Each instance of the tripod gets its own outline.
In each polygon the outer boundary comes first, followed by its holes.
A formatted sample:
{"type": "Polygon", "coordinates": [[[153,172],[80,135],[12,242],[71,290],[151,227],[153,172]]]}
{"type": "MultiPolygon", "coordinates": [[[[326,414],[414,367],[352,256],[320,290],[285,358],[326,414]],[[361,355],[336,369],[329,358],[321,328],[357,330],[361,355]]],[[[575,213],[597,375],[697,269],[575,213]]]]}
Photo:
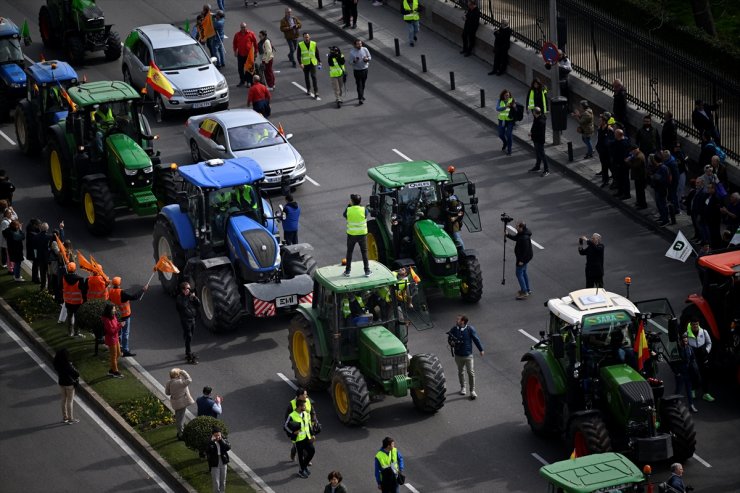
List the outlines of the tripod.
{"type": "Polygon", "coordinates": [[[506,256],[506,252],[507,232],[507,227],[508,223],[504,222],[504,234],[505,232],[504,241],[503,257],[502,266],[502,276],[501,285],[505,285],[506,281],[505,272],[506,256]]]}

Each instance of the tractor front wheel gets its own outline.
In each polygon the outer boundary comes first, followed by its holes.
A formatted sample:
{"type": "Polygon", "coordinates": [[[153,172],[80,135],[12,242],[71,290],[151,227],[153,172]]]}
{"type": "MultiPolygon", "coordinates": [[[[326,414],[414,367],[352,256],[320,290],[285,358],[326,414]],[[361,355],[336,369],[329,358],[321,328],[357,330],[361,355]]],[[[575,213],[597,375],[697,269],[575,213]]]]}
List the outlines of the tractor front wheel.
{"type": "Polygon", "coordinates": [[[371,220],[367,222],[368,233],[367,236],[367,246],[368,258],[371,260],[375,260],[382,264],[387,265],[387,254],[379,226],[376,220],[371,220]]]}
{"type": "Polygon", "coordinates": [[[83,213],[83,217],[87,228],[93,235],[100,236],[104,236],[110,233],[113,229],[115,218],[114,204],[113,197],[106,182],[101,180],[83,184],[81,191],[81,198],[83,213]]]}
{"type": "Polygon", "coordinates": [[[109,36],[106,42],[106,46],[104,50],[106,61],[111,61],[116,60],[121,57],[122,48],[119,34],[114,31],[110,31],[109,36]]]}
{"type": "Polygon", "coordinates": [[[443,407],[446,399],[446,380],[441,363],[436,355],[432,354],[417,354],[412,357],[409,369],[409,375],[413,378],[417,378],[421,383],[421,387],[412,389],[411,394],[414,406],[420,411],[426,413],[435,413],[443,407]]]}
{"type": "Polygon", "coordinates": [[[295,377],[299,385],[304,388],[314,390],[324,390],[327,386],[327,382],[320,379],[320,371],[323,363],[322,358],[317,355],[316,343],[310,321],[299,313],[291,320],[289,328],[289,349],[290,357],[295,377]]]}
{"type": "Polygon", "coordinates": [[[72,195],[70,187],[70,176],[71,164],[67,159],[63,147],[52,136],[45,149],[47,168],[49,171],[49,180],[52,193],[56,202],[64,206],[70,202],[72,195]]]}
{"type": "MultiPolygon", "coordinates": [[[[182,271],[186,262],[185,252],[176,237],[173,229],[169,221],[165,217],[161,216],[156,219],[153,232],[153,248],[155,263],[163,255],[169,258],[178,269],[182,271]]],[[[159,271],[158,276],[161,284],[167,293],[174,296],[178,293],[178,285],[181,279],[179,274],[175,273],[159,271]]]]}
{"type": "Polygon", "coordinates": [[[693,456],[696,446],[696,434],[693,419],[688,409],[682,400],[674,400],[666,403],[662,406],[661,413],[661,428],[670,433],[672,438],[673,452],[673,460],[682,462],[693,456]]]}
{"type": "Polygon", "coordinates": [[[608,452],[612,450],[611,442],[606,425],[600,416],[592,415],[579,418],[575,418],[571,423],[569,430],[569,436],[572,447],[577,457],[594,454],[608,452]]]}
{"type": "Polygon", "coordinates": [[[369,418],[369,410],[370,400],[368,388],[364,378],[360,371],[356,367],[348,366],[336,368],[333,375],[331,385],[331,392],[333,404],[338,417],[345,425],[356,426],[360,426],[366,423],[369,418]]]}
{"type": "Polygon", "coordinates": [[[460,259],[459,266],[459,276],[461,280],[460,287],[461,296],[463,300],[469,303],[477,303],[482,297],[483,284],[481,268],[478,258],[474,256],[466,256],[460,259]]]}
{"type": "Polygon", "coordinates": [[[541,367],[534,361],[527,361],[522,371],[521,386],[522,403],[529,426],[535,434],[542,436],[550,436],[557,432],[559,413],[559,407],[557,397],[548,393],[541,367]]]}
{"type": "Polygon", "coordinates": [[[39,145],[36,125],[30,101],[24,100],[17,105],[15,113],[15,123],[16,139],[19,147],[22,152],[27,155],[33,155],[38,153],[39,145]]]}
{"type": "Polygon", "coordinates": [[[196,290],[201,301],[200,312],[204,325],[214,333],[235,330],[246,313],[241,305],[241,300],[236,280],[230,266],[222,266],[202,271],[197,275],[196,290]]]}
{"type": "Polygon", "coordinates": [[[85,58],[85,48],[83,40],[78,36],[72,35],[67,38],[67,51],[69,60],[72,64],[79,65],[83,63],[85,58]]]}

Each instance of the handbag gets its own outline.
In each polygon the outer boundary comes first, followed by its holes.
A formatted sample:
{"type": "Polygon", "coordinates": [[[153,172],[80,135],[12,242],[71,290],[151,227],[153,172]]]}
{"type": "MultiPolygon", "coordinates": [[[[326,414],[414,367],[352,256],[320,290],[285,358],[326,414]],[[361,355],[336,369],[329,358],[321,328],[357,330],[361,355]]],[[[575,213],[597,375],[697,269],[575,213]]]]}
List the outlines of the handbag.
{"type": "Polygon", "coordinates": [[[406,481],[406,478],[404,474],[400,472],[397,475],[397,483],[400,485],[404,485],[406,481]]]}

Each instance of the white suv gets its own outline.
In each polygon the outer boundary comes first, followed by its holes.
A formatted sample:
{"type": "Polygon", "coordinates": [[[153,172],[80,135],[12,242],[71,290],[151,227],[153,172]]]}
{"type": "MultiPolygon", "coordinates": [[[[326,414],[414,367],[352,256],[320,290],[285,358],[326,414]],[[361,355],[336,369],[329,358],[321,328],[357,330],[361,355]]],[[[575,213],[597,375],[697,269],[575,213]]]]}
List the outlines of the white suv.
{"type": "Polygon", "coordinates": [[[147,94],[157,102],[162,116],[173,110],[228,109],[229,94],[227,81],[214,65],[216,58],[209,58],[202,46],[183,31],[169,24],[155,24],[136,28],[128,36],[124,44],[122,60],[123,80],[138,89],[145,87],[150,62],[152,59],[174,87],[174,95],[168,100],[148,87],[147,94]]]}

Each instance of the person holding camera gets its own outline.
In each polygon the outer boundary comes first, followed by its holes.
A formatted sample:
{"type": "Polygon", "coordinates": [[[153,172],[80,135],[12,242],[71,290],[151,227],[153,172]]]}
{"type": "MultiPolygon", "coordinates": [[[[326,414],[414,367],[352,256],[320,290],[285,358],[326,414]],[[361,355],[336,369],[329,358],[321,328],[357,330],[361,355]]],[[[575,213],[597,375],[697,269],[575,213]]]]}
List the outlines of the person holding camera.
{"type": "Polygon", "coordinates": [[[516,297],[517,300],[526,300],[532,292],[527,273],[527,269],[528,263],[533,259],[533,252],[531,240],[532,233],[527,227],[525,221],[521,221],[516,225],[517,233],[515,236],[505,231],[505,237],[515,241],[516,275],[520,288],[516,297]]]}
{"type": "Polygon", "coordinates": [[[217,419],[222,413],[222,405],[223,399],[220,395],[216,395],[215,398],[211,397],[212,389],[209,385],[203,388],[203,395],[196,399],[197,411],[197,416],[210,416],[217,419]]]}
{"type": "Polygon", "coordinates": [[[371,273],[370,270],[367,249],[367,236],[368,232],[367,225],[367,216],[365,207],[361,205],[361,196],[358,194],[351,194],[350,199],[350,203],[344,211],[343,215],[346,219],[347,244],[346,261],[346,266],[344,276],[349,277],[351,273],[351,267],[353,251],[356,244],[359,245],[360,251],[364,265],[365,277],[369,277],[371,273]]]}
{"type": "Polygon", "coordinates": [[[375,470],[375,477],[378,488],[383,493],[399,493],[399,484],[405,483],[405,476],[403,475],[404,465],[404,460],[402,455],[396,447],[395,440],[390,437],[384,437],[382,444],[382,448],[376,453],[374,462],[375,470]]]}
{"type": "Polygon", "coordinates": [[[601,242],[601,235],[597,233],[593,233],[590,239],[585,236],[580,236],[578,250],[580,255],[586,255],[586,261],[585,274],[586,276],[586,288],[604,288],[603,280],[604,270],[604,246],[601,242]]]}
{"type": "Polygon", "coordinates": [[[368,49],[363,44],[362,40],[358,39],[355,39],[352,47],[349,52],[349,60],[352,65],[354,78],[356,83],[359,105],[364,104],[365,99],[364,94],[368,73],[369,63],[371,59],[371,56],[368,49]]]}
{"type": "Polygon", "coordinates": [[[226,481],[227,465],[229,461],[228,451],[230,450],[230,444],[222,435],[221,429],[217,427],[213,427],[211,441],[206,448],[206,455],[212,479],[212,483],[213,493],[224,493],[226,481]]]}
{"type": "Polygon", "coordinates": [[[189,282],[185,281],[180,284],[180,292],[176,298],[176,305],[183,331],[183,335],[185,342],[186,358],[187,362],[194,365],[198,363],[197,355],[191,351],[191,346],[192,338],[196,323],[200,301],[192,290],[189,282]]]}
{"type": "Polygon", "coordinates": [[[470,400],[474,400],[478,397],[475,388],[475,377],[473,357],[473,343],[477,347],[481,355],[484,356],[484,350],[481,342],[476,330],[472,325],[468,324],[468,317],[465,315],[459,315],[456,321],[456,325],[447,332],[448,337],[448,341],[458,369],[458,375],[461,389],[459,395],[466,395],[465,374],[467,373],[470,392],[470,400]]]}
{"type": "Polygon", "coordinates": [[[175,421],[177,433],[177,439],[182,441],[182,435],[184,427],[184,421],[187,407],[195,402],[192,398],[188,387],[192,383],[192,379],[186,371],[179,368],[172,368],[169,373],[170,378],[165,387],[165,394],[170,396],[170,402],[171,406],[175,412],[175,421]]]}

